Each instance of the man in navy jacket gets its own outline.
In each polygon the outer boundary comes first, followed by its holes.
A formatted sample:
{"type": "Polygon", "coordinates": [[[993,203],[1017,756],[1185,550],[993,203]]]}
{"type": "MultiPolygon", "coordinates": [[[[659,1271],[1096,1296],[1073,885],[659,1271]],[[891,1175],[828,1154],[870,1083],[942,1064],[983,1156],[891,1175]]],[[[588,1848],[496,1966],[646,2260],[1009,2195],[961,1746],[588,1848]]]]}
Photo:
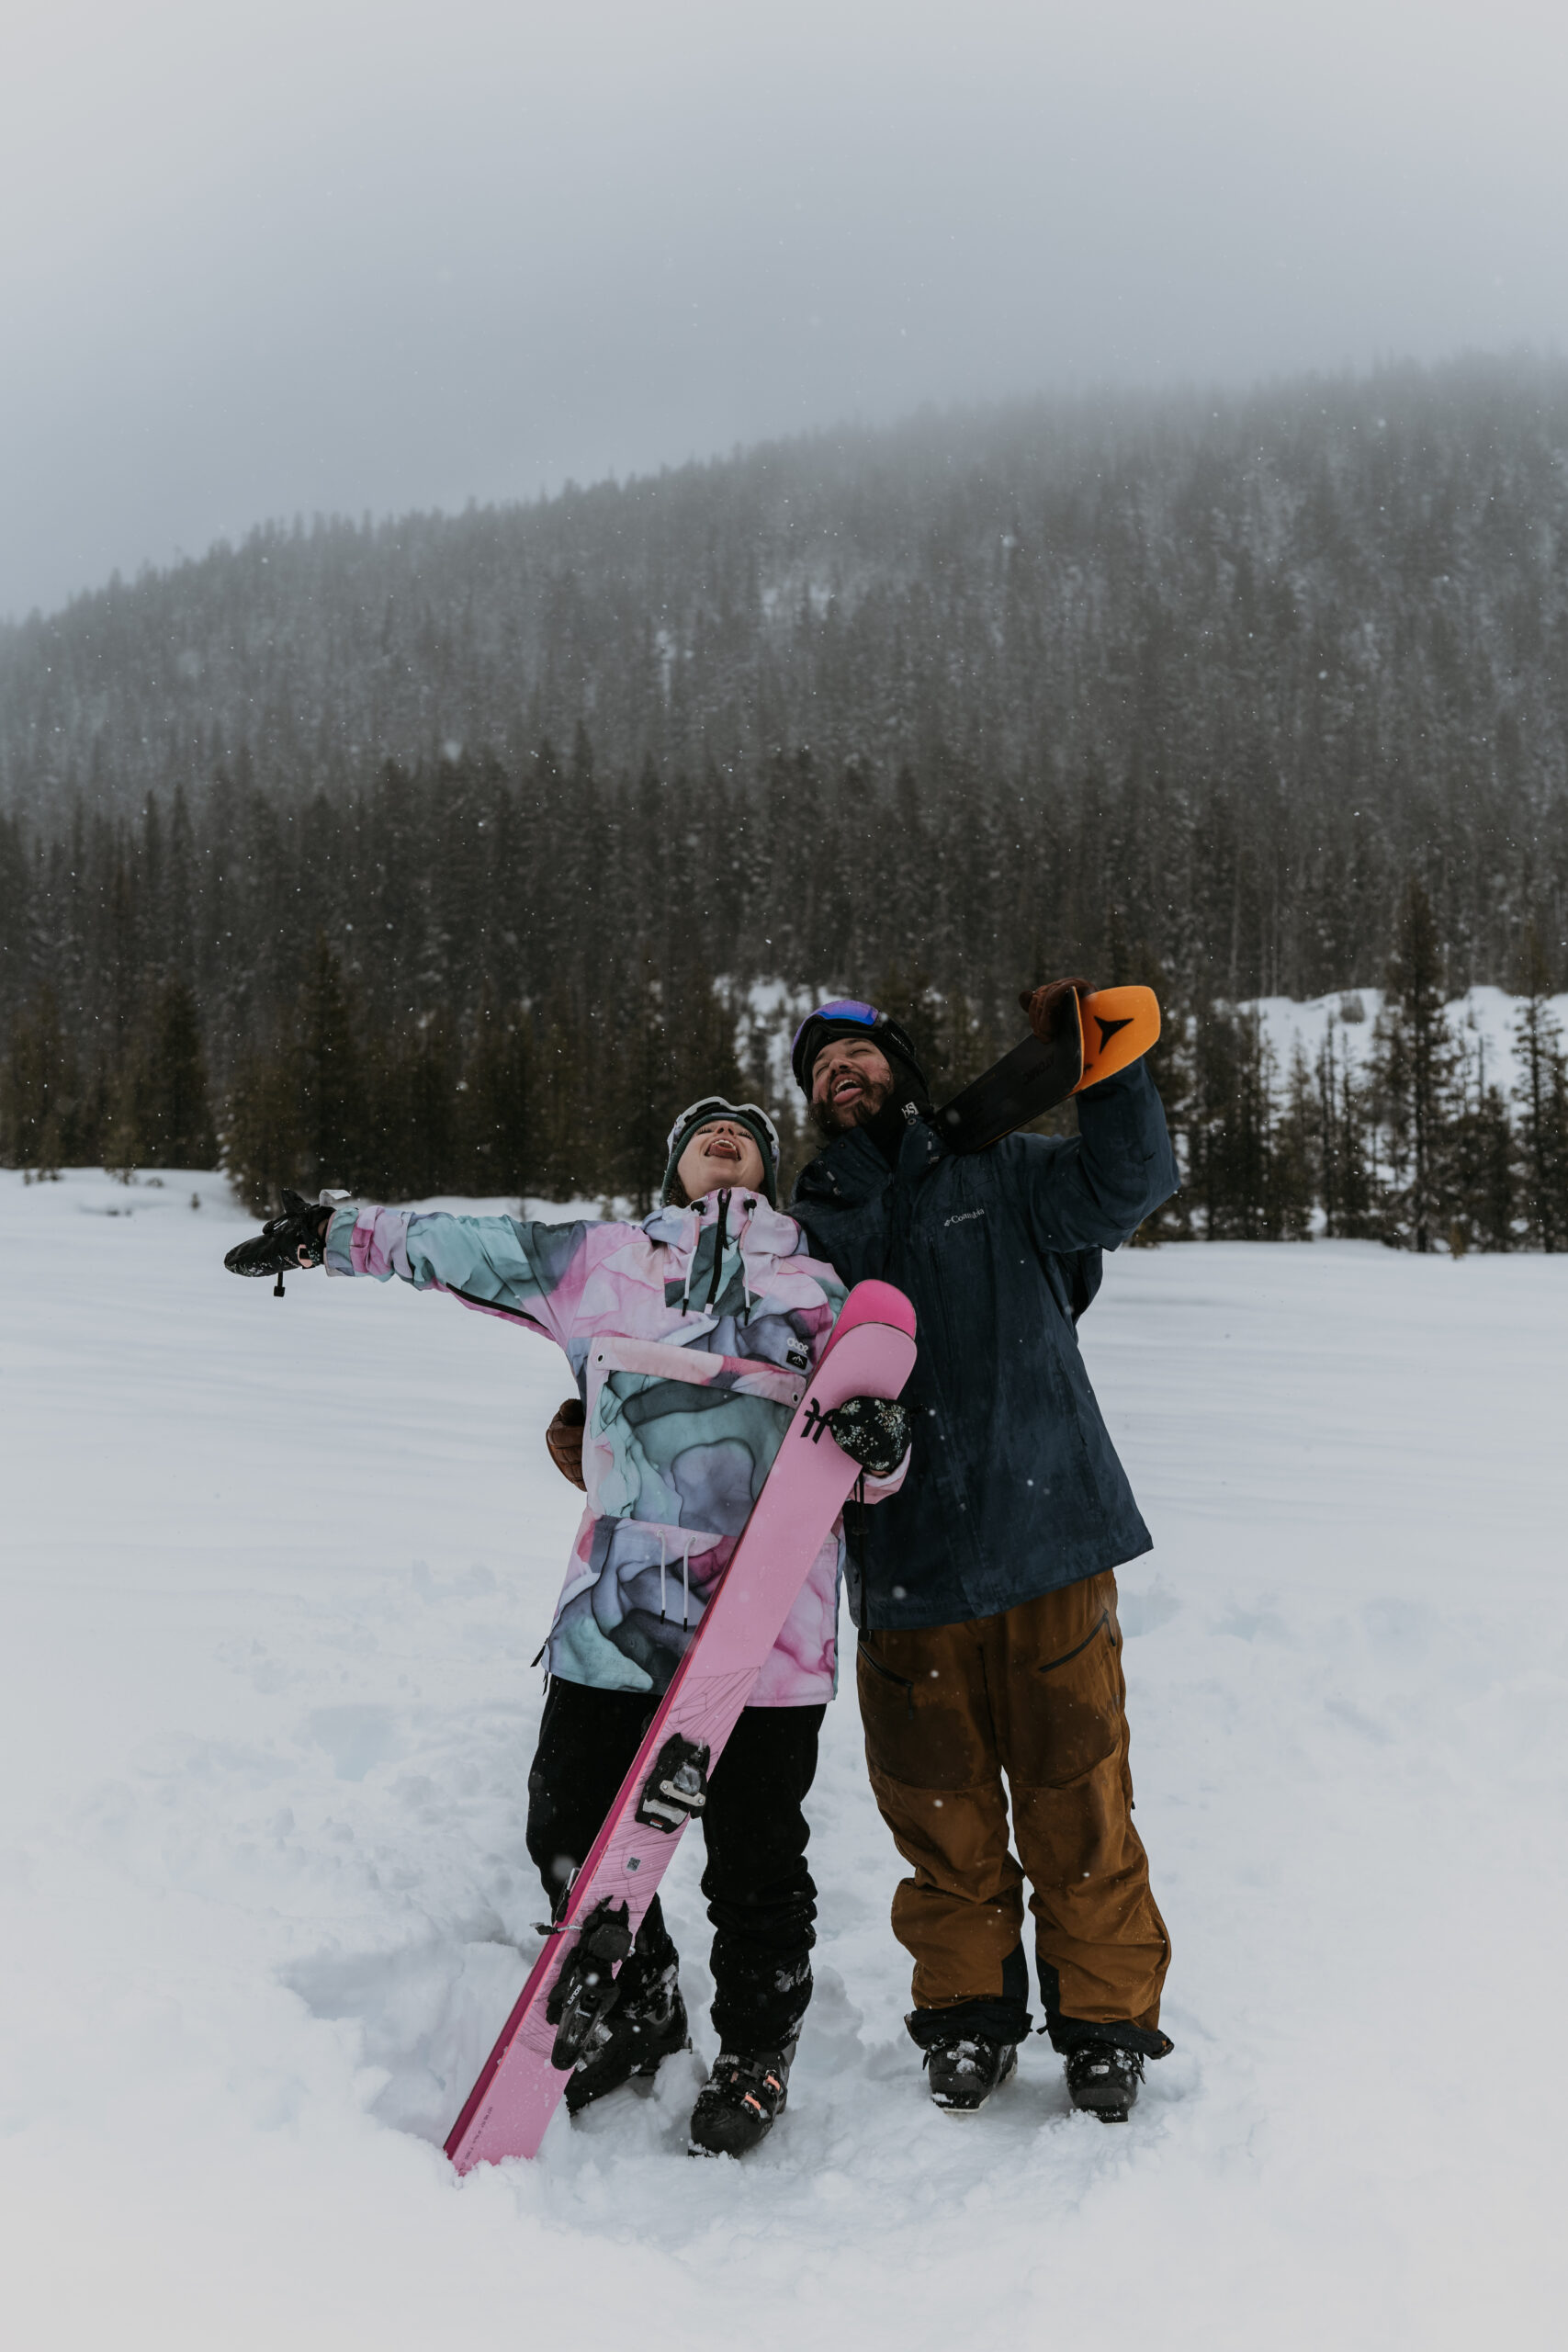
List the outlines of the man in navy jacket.
{"type": "MultiPolygon", "coordinates": [[[[1017,1135],[972,1156],[946,1151],[911,1043],[895,1021],[844,1000],[807,1016],[795,1040],[794,1069],[826,1146],[802,1174],[791,1209],[845,1282],[880,1276],[907,1292],[918,1312],[919,1362],[903,1398],[914,1419],[913,1456],[902,1493],[872,1513],[849,1514],[849,1577],[868,1761],[878,1805],[913,1873],[894,1896],[893,1928],[915,1960],[909,2033],[923,2051],[935,2102],[972,2112],[1010,2075],[1031,2022],[1021,1933],[1027,1877],[1042,1998],[1075,2104],[1119,2120],[1134,2101],[1145,2061],[1170,2049],[1157,2020],[1169,1946],[1134,1824],[1114,1567],[1149,1549],[1151,1541],[1099,1411],[1074,1329],[1100,1284],[1102,1250],[1122,1243],[1179,1182],[1160,1100],[1142,1061],[1077,1096],[1079,1135],[1071,1139],[1017,1135]]],[[[1023,998],[1037,1035],[1049,1038],[1079,982],[1064,981],[1023,998]]]]}

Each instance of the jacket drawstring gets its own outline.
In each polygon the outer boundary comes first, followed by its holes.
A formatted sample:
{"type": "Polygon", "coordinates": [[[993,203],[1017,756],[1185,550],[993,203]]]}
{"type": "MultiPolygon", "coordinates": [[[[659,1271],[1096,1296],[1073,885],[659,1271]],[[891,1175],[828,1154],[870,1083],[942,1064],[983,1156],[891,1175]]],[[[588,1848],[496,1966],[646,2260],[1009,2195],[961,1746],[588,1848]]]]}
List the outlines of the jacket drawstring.
{"type": "MultiPolygon", "coordinates": [[[[715,1306],[724,1282],[724,1255],[728,1237],[727,1216],[731,1193],[725,1190],[718,1194],[718,1219],[715,1233],[715,1248],[706,1306],[715,1306]]],[[[753,1300],[744,1250],[744,1228],[735,1240],[742,1284],[742,1319],[749,1319],[753,1300]]],[[[692,1283],[703,1234],[700,1229],[690,1251],[683,1275],[681,1304],[683,1314],[692,1310],[692,1283]]],[[[699,1221],[706,1215],[706,1199],[696,1205],[699,1221]]]]}
{"type": "Polygon", "coordinates": [[[694,1240],[688,1254],[688,1260],[685,1271],[682,1296],[682,1313],[690,1312],[690,1293],[692,1274],[695,1261],[697,1239],[694,1240]]]}
{"type": "Polygon", "coordinates": [[[661,1623],[666,1622],[666,1538],[664,1532],[660,1532],[660,1618],[661,1623]]]}

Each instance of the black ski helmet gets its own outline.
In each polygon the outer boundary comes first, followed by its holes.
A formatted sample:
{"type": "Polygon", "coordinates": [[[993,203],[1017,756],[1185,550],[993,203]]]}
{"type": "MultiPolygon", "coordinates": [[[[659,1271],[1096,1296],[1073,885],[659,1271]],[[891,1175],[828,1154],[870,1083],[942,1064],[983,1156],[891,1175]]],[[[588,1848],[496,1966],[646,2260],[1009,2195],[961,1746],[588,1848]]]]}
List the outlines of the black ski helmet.
{"type": "Polygon", "coordinates": [[[912,1075],[922,1096],[930,1091],[909,1035],[897,1020],[861,1000],[832,1000],[815,1008],[797,1027],[792,1045],[792,1069],[800,1091],[809,1100],[812,1092],[812,1069],[822,1046],[837,1036],[869,1036],[883,1051],[891,1063],[902,1063],[912,1075]]]}

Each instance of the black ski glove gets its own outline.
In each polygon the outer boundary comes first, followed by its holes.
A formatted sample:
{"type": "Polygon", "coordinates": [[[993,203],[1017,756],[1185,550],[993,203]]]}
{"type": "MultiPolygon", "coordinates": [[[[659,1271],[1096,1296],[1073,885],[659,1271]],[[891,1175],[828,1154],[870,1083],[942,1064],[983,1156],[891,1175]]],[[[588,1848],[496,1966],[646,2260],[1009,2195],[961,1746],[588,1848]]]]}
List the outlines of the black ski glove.
{"type": "Polygon", "coordinates": [[[903,1459],[910,1442],[911,1419],[905,1407],[896,1400],[866,1396],[851,1398],[828,1412],[825,1419],[835,1441],[868,1475],[879,1478],[890,1476],[903,1459]]]}
{"type": "Polygon", "coordinates": [[[261,1234],[235,1246],[225,1255],[224,1265],[229,1272],[249,1277],[276,1277],[276,1294],[281,1295],[283,1273],[323,1263],[325,1234],[336,1204],[310,1203],[297,1192],[284,1188],[282,1214],[265,1224],[261,1234]]]}
{"type": "Polygon", "coordinates": [[[1021,1007],[1029,1015],[1032,1033],[1041,1043],[1050,1045],[1055,1041],[1065,1016],[1068,998],[1075,993],[1080,1000],[1095,992],[1091,983],[1081,978],[1060,980],[1021,992],[1018,1000],[1021,1007]]]}

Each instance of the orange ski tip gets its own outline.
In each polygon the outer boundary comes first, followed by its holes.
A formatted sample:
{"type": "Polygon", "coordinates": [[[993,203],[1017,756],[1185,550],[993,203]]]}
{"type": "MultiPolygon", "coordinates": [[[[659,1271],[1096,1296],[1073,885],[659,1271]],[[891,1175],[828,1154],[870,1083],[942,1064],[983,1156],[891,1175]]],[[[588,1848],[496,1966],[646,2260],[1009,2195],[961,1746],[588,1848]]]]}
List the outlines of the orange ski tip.
{"type": "Polygon", "coordinates": [[[1076,1093],[1123,1069],[1144,1055],[1159,1040],[1161,1023],[1157,1001],[1152,989],[1142,986],[1129,986],[1097,991],[1082,1001],[1083,1070],[1076,1093]]]}

